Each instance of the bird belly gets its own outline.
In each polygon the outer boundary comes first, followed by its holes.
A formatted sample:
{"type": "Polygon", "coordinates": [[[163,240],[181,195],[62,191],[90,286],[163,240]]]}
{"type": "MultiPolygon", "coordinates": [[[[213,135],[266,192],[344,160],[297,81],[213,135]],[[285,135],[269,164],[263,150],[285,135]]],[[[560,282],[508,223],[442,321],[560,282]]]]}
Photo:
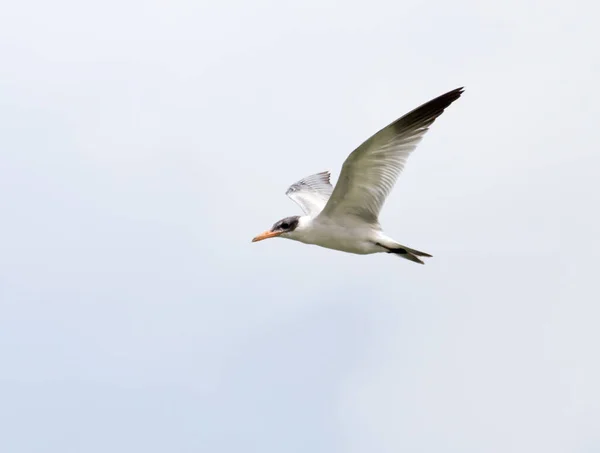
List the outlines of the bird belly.
{"type": "Polygon", "coordinates": [[[329,226],[322,228],[317,228],[295,239],[301,242],[335,250],[356,254],[370,254],[385,251],[382,247],[376,244],[371,237],[370,231],[334,226],[329,226]]]}

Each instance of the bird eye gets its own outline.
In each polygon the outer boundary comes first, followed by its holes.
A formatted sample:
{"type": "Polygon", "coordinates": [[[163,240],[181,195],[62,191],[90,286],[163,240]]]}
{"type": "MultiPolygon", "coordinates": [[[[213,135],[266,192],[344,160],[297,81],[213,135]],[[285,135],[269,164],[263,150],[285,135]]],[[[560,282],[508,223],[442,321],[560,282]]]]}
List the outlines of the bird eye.
{"type": "Polygon", "coordinates": [[[283,222],[280,226],[280,228],[284,229],[288,229],[289,228],[289,224],[284,222],[284,224],[283,222]]]}

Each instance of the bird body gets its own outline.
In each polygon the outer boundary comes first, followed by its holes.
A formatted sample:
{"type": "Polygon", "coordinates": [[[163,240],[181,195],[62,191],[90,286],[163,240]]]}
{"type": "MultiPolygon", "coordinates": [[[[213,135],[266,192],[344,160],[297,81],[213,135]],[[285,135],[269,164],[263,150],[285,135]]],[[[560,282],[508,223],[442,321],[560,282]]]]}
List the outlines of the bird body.
{"type": "Polygon", "coordinates": [[[298,226],[294,232],[289,238],[304,243],[317,245],[323,247],[354,254],[369,254],[381,251],[381,246],[375,245],[378,241],[381,233],[371,228],[359,220],[350,219],[346,219],[346,223],[340,224],[326,217],[322,218],[318,216],[314,218],[308,215],[300,217],[298,226]]]}
{"type": "Polygon", "coordinates": [[[391,253],[414,262],[424,264],[420,257],[432,257],[428,254],[403,246],[383,233],[378,219],[381,208],[403,169],[408,156],[416,147],[429,127],[444,110],[462,94],[464,88],[458,88],[440,96],[413,110],[382,129],[364,142],[348,156],[342,167],[341,173],[335,188],[330,184],[330,172],[321,172],[297,181],[288,188],[285,194],[300,206],[306,215],[287,217],[277,222],[268,230],[254,238],[253,242],[275,237],[281,237],[340,251],[356,254],[391,253]]]}

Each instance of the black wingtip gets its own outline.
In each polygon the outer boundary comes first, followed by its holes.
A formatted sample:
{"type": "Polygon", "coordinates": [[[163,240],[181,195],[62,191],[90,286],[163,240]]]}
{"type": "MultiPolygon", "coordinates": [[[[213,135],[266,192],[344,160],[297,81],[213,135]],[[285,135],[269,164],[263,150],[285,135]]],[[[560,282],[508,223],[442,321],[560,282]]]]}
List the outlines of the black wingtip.
{"type": "Polygon", "coordinates": [[[447,106],[456,100],[461,97],[464,92],[465,88],[463,87],[459,87],[445,93],[428,102],[432,102],[437,101],[442,104],[447,103],[447,106]]]}
{"type": "Polygon", "coordinates": [[[464,92],[464,87],[460,87],[449,91],[431,100],[423,105],[426,105],[432,103],[441,104],[445,104],[449,105],[456,100],[461,97],[464,92]]]}
{"type": "Polygon", "coordinates": [[[448,107],[460,97],[464,91],[464,87],[459,87],[443,94],[419,106],[403,116],[390,125],[391,126],[400,129],[411,127],[427,127],[433,123],[445,110],[448,107]]]}

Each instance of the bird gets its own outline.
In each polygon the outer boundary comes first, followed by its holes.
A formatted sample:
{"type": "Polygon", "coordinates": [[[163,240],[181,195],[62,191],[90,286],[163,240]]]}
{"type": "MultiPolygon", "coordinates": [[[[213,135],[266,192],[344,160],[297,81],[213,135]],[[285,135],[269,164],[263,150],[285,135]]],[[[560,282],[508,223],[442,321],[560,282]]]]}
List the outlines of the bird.
{"type": "Polygon", "coordinates": [[[270,229],[254,237],[252,242],[278,237],[348,253],[362,255],[378,253],[387,253],[424,265],[422,258],[432,258],[430,254],[402,245],[384,233],[379,221],[379,214],[386,199],[392,190],[408,159],[432,124],[464,91],[464,86],[445,93],[425,103],[402,116],[374,134],[349,154],[343,164],[335,188],[330,183],[330,171],[323,171],[306,177],[289,186],[285,194],[300,207],[304,214],[286,217],[273,224],[270,229]]]}

